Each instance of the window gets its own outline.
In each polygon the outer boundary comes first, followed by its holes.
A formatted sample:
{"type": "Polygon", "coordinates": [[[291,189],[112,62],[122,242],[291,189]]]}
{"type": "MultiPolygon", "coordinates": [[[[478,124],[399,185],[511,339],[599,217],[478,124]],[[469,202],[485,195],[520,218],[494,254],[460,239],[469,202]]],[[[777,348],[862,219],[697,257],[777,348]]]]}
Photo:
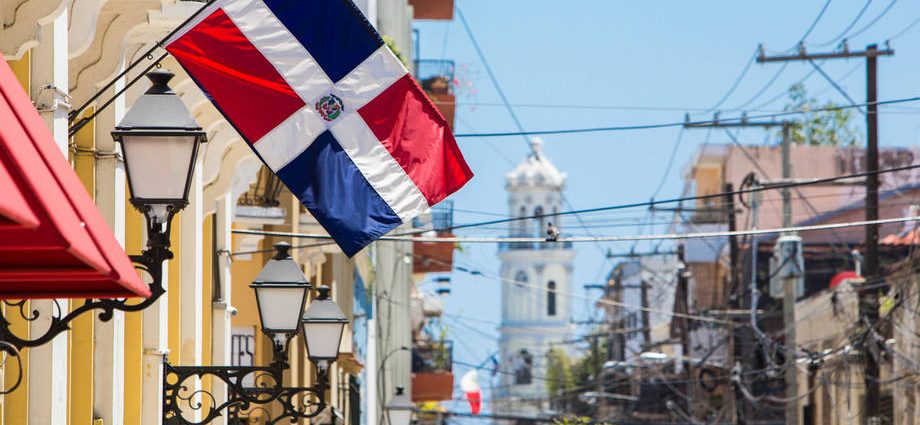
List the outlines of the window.
{"type": "Polygon", "coordinates": [[[514,371],[515,381],[515,385],[528,385],[532,383],[532,378],[533,356],[525,349],[521,349],[517,354],[512,361],[512,367],[514,371]]]}
{"type": "Polygon", "coordinates": [[[528,280],[526,272],[522,271],[518,271],[518,272],[515,277],[515,284],[518,286],[522,286],[520,287],[526,286],[528,280]]]}
{"type": "Polygon", "coordinates": [[[545,213],[542,206],[537,206],[534,211],[534,216],[538,217],[538,222],[539,224],[536,230],[536,237],[543,237],[543,232],[547,231],[546,230],[546,218],[541,216],[545,213]]]}
{"type": "MultiPolygon", "coordinates": [[[[529,220],[525,220],[521,219],[517,223],[518,230],[514,236],[527,236],[529,232],[528,227],[529,229],[529,220]]],[[[522,205],[519,210],[518,217],[522,218],[527,216],[526,208],[522,205]]]]}
{"type": "Polygon", "coordinates": [[[547,285],[547,316],[555,316],[557,311],[556,306],[556,283],[553,281],[549,281],[547,285]]]}

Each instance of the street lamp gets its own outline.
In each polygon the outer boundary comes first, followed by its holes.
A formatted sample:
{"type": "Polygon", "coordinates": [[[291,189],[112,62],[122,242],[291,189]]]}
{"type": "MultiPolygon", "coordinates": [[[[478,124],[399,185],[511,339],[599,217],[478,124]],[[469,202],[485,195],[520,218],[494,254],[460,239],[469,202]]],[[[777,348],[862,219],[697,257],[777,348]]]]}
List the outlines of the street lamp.
{"type": "Polygon", "coordinates": [[[163,423],[169,425],[206,424],[227,412],[230,418],[240,418],[244,413],[256,410],[268,412],[263,406],[273,402],[279,404],[280,415],[270,420],[272,424],[288,419],[292,422],[318,416],[327,406],[325,396],[328,386],[328,365],[337,358],[344,327],[349,322],[336,303],[329,298],[329,288],[325,286],[318,288],[319,296],[301,317],[309,290],[311,286],[298,265],[289,254],[290,244],[278,243],[275,247],[276,252],[251,284],[255,294],[263,332],[272,339],[273,347],[272,360],[268,366],[173,366],[164,360],[163,393],[163,423]],[[317,369],[317,379],[312,387],[285,387],[282,383],[283,372],[288,369],[288,345],[290,340],[302,327],[309,358],[317,369]],[[213,403],[204,408],[198,401],[205,399],[216,400],[207,390],[196,390],[190,383],[192,379],[199,379],[209,376],[226,384],[228,397],[226,401],[213,403]],[[188,420],[182,413],[200,410],[202,419],[188,420]],[[244,386],[248,376],[255,386],[244,386]]]}
{"type": "Polygon", "coordinates": [[[183,103],[167,84],[175,75],[165,69],[157,69],[146,74],[153,85],[137,100],[112,133],[113,139],[121,145],[132,204],[156,224],[167,223],[172,215],[187,205],[199,144],[206,141],[206,135],[183,103]]]}
{"type": "MultiPolygon", "coordinates": [[[[122,146],[132,205],[145,215],[147,228],[147,247],[141,254],[128,256],[136,268],[149,274],[151,296],[139,302],[129,299],[87,299],[71,310],[56,308],[44,333],[34,332],[26,338],[12,332],[10,321],[0,313],[0,350],[14,355],[24,348],[41,346],[70,328],[70,323],[80,315],[93,310],[103,310],[97,315],[101,321],[109,321],[116,311],[133,312],[140,311],[155,303],[166,290],[162,284],[163,263],[173,257],[170,247],[170,225],[172,217],[188,204],[190,183],[194,170],[199,144],[206,141],[206,135],[182,102],[167,84],[174,75],[167,70],[156,70],[146,74],[153,85],[138,99],[112,133],[114,140],[122,146]]],[[[15,310],[27,321],[38,320],[38,312],[8,308],[5,313],[15,310]]],[[[18,384],[1,392],[10,393],[18,384]]]]}
{"type": "Polygon", "coordinates": [[[276,252],[257,276],[250,286],[255,292],[261,325],[263,332],[274,340],[283,335],[289,338],[299,332],[301,316],[305,306],[308,292],[311,286],[297,263],[293,261],[289,253],[290,244],[281,242],[274,245],[276,252]]]}
{"type": "Polygon", "coordinates": [[[324,367],[335,360],[338,356],[342,335],[348,320],[335,302],[329,298],[329,287],[320,285],[318,298],[312,302],[309,308],[304,314],[302,320],[305,346],[310,360],[324,367]]]}
{"type": "Polygon", "coordinates": [[[409,425],[411,422],[412,415],[415,409],[415,407],[408,395],[404,393],[404,387],[396,387],[396,392],[392,399],[385,407],[389,424],[390,425],[409,425]]]}

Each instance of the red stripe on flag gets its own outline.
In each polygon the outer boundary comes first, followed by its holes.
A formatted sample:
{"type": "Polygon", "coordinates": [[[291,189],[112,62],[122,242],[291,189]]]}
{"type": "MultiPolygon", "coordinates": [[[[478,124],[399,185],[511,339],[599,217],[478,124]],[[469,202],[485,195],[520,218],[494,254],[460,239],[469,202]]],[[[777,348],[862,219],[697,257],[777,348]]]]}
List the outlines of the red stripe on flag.
{"type": "Polygon", "coordinates": [[[358,111],[372,131],[417,186],[430,205],[434,205],[463,186],[473,175],[443,117],[409,74],[398,80],[372,101],[358,111]]]}
{"type": "Polygon", "coordinates": [[[166,48],[209,95],[217,106],[249,142],[255,143],[305,104],[273,66],[245,36],[223,11],[218,9],[166,48]]]}

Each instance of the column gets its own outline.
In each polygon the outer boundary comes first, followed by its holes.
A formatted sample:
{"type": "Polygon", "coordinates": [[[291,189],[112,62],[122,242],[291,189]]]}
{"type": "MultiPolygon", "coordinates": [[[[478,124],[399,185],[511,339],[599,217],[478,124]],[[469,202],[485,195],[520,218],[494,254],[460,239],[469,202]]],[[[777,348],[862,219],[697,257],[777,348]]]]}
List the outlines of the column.
{"type": "MultiPolygon", "coordinates": [[[[141,410],[142,425],[162,425],[162,364],[164,356],[168,353],[168,307],[170,294],[166,292],[155,303],[142,311],[143,317],[143,358],[141,410]]],[[[169,262],[165,262],[162,272],[163,277],[162,281],[163,287],[168,287],[168,272],[169,262]]]]}
{"type": "MultiPolygon", "coordinates": [[[[203,273],[202,269],[203,243],[202,227],[203,223],[202,186],[202,163],[200,155],[190,185],[189,204],[182,213],[180,242],[181,246],[179,306],[180,316],[180,357],[183,365],[202,365],[202,360],[203,318],[201,309],[202,301],[202,285],[203,273]]],[[[187,412],[187,419],[200,419],[200,409],[187,412]]],[[[193,391],[200,389],[200,381],[195,379],[193,391]]]]}
{"type": "MultiPolygon", "coordinates": [[[[41,43],[32,50],[32,86],[33,100],[40,105],[39,94],[46,97],[40,111],[63,155],[67,154],[68,138],[67,108],[59,102],[65,102],[68,88],[67,25],[67,11],[65,7],[59,15],[46,24],[39,27],[41,43]]],[[[30,424],[67,424],[68,333],[60,334],[49,343],[28,350],[30,368],[28,372],[29,386],[28,412],[30,424]]],[[[39,319],[30,324],[30,333],[33,337],[41,335],[47,330],[52,316],[66,314],[69,308],[68,299],[32,301],[31,306],[40,313],[39,319]]]]}
{"type": "MultiPolygon", "coordinates": [[[[122,96],[95,118],[95,200],[98,208],[109,225],[113,229],[117,240],[124,246],[125,238],[125,208],[126,202],[124,165],[117,153],[119,149],[111,136],[111,132],[124,115],[125,107],[124,97],[122,96]]],[[[125,321],[123,312],[115,311],[112,320],[103,323],[94,315],[94,338],[93,375],[94,383],[93,414],[103,420],[104,424],[122,425],[124,418],[124,332],[125,321]]],[[[112,95],[123,86],[124,81],[120,81],[110,91],[112,95]]]]}
{"type": "MultiPolygon", "coordinates": [[[[231,304],[231,257],[228,255],[232,248],[232,237],[231,233],[233,214],[232,196],[228,194],[216,200],[216,231],[214,236],[219,254],[215,260],[218,261],[217,278],[220,283],[219,293],[217,295],[218,301],[213,303],[212,335],[212,365],[229,365],[231,361],[231,318],[234,310],[231,304]]],[[[227,398],[227,387],[221,380],[212,380],[212,391],[217,403],[223,403],[227,398]]],[[[221,416],[211,423],[215,425],[226,425],[226,416],[221,416]]]]}

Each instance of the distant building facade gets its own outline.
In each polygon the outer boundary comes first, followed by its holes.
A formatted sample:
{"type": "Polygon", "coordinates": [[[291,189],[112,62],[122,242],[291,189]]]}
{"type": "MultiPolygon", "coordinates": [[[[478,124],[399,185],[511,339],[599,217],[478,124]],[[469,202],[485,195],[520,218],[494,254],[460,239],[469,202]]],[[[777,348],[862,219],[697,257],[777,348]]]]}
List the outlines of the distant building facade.
{"type": "MultiPolygon", "coordinates": [[[[548,413],[549,405],[546,383],[546,355],[549,349],[569,339],[571,335],[569,294],[571,290],[572,262],[575,253],[570,244],[556,243],[507,243],[500,246],[498,255],[501,261],[502,291],[502,320],[500,330],[500,385],[496,388],[493,409],[498,413],[532,417],[548,413]]],[[[558,213],[562,210],[566,176],[553,165],[542,151],[542,141],[535,139],[531,142],[531,153],[511,172],[505,176],[509,210],[512,217],[545,216],[540,218],[510,222],[509,233],[510,237],[547,237],[547,228],[565,231],[558,213]]]]}

